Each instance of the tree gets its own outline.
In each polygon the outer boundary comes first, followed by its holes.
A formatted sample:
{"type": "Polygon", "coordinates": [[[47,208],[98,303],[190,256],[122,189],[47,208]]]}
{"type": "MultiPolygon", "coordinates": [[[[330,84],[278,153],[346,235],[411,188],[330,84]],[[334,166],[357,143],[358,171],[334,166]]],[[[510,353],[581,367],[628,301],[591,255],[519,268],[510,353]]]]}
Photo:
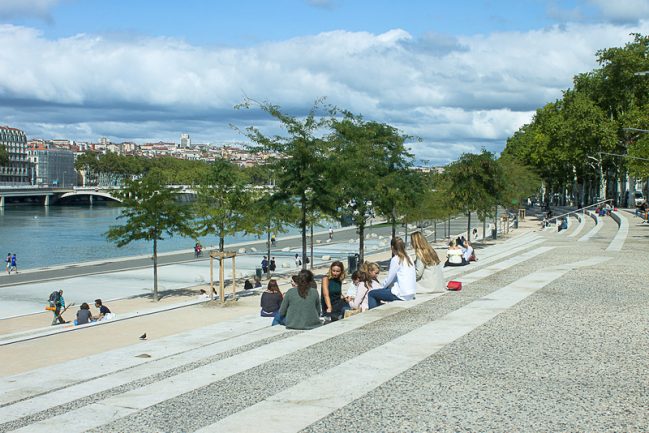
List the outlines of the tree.
{"type": "Polygon", "coordinates": [[[374,216],[374,207],[380,196],[380,192],[376,186],[380,184],[381,176],[388,171],[383,145],[388,135],[391,137],[393,130],[383,124],[364,121],[361,116],[356,116],[346,112],[343,118],[332,120],[332,132],[331,141],[333,146],[331,170],[330,175],[336,183],[333,189],[338,197],[338,201],[341,205],[340,214],[349,218],[353,221],[357,228],[359,236],[359,255],[361,264],[364,259],[364,248],[365,228],[369,219],[374,216]]]}
{"type": "Polygon", "coordinates": [[[241,168],[226,160],[218,159],[210,165],[209,170],[196,186],[197,194],[194,206],[196,218],[195,225],[197,235],[202,236],[214,233],[219,237],[219,251],[224,252],[225,237],[243,231],[249,231],[254,230],[254,226],[249,216],[251,212],[252,195],[241,168]]]}
{"type": "Polygon", "coordinates": [[[500,157],[498,160],[501,172],[504,177],[502,184],[502,190],[497,194],[501,205],[509,207],[515,204],[521,203],[524,198],[535,194],[538,192],[541,182],[540,177],[529,167],[522,164],[513,157],[505,155],[500,157]]]}
{"type": "MultiPolygon", "coordinates": [[[[247,172],[248,179],[252,180],[261,181],[263,185],[257,185],[254,191],[254,196],[249,217],[251,225],[251,232],[259,235],[266,234],[266,247],[269,261],[271,257],[272,235],[286,232],[287,224],[296,224],[299,218],[297,210],[292,204],[283,200],[278,200],[272,189],[272,180],[274,176],[274,171],[272,166],[268,165],[261,165],[253,168],[247,172]]],[[[270,277],[270,268],[267,275],[270,277]]]]}
{"type": "Polygon", "coordinates": [[[504,190],[504,177],[500,166],[491,152],[484,150],[479,154],[462,154],[458,160],[447,166],[445,173],[449,186],[447,192],[451,200],[468,216],[467,227],[467,233],[470,239],[471,227],[471,212],[477,212],[478,217],[482,220],[489,216],[495,205],[499,200],[499,193],[504,190]]]}
{"type": "Polygon", "coordinates": [[[322,108],[322,101],[317,101],[307,115],[301,119],[284,113],[278,105],[246,99],[238,108],[248,109],[257,107],[279,121],[281,125],[287,132],[288,136],[266,136],[258,128],[251,126],[241,132],[257,145],[248,147],[254,151],[266,151],[274,155],[268,160],[275,172],[275,185],[274,200],[295,203],[299,209],[300,214],[298,225],[301,231],[302,245],[302,267],[306,270],[308,216],[314,209],[322,210],[326,213],[335,213],[337,207],[330,188],[330,178],[327,174],[331,154],[329,142],[319,134],[328,126],[328,118],[318,115],[322,108]]]}
{"type": "Polygon", "coordinates": [[[126,180],[124,190],[115,193],[121,199],[124,209],[118,219],[126,219],[126,224],[119,226],[111,226],[107,234],[108,239],[116,243],[118,247],[122,247],[134,241],[141,240],[152,242],[154,279],[153,296],[154,302],[158,300],[157,255],[158,241],[177,234],[188,236],[194,235],[191,224],[192,216],[189,207],[181,204],[177,201],[176,192],[172,189],[164,186],[162,173],[154,171],[137,180],[126,180]]]}

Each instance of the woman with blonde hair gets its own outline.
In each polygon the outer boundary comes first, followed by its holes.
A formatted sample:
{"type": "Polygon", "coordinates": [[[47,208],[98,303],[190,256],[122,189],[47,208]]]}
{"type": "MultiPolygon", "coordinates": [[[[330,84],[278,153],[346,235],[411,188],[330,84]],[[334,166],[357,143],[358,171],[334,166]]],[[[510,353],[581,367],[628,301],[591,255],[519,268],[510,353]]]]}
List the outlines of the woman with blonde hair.
{"type": "Polygon", "coordinates": [[[333,322],[343,317],[345,307],[348,308],[347,302],[343,299],[342,290],[342,283],[346,276],[343,263],[339,261],[332,262],[326,275],[322,281],[322,292],[321,299],[323,314],[329,316],[333,322]]]}
{"type": "Polygon", "coordinates": [[[417,288],[417,292],[422,293],[428,293],[444,291],[443,265],[436,252],[430,245],[424,236],[421,232],[415,232],[411,234],[411,244],[414,250],[416,256],[415,261],[417,288]]]}
{"type": "Polygon", "coordinates": [[[397,237],[391,240],[391,247],[393,255],[389,266],[388,275],[382,284],[382,288],[370,291],[368,295],[368,305],[370,309],[377,307],[382,302],[390,302],[398,300],[410,300],[414,299],[416,288],[416,273],[414,264],[406,252],[404,242],[401,238],[397,237]]]}

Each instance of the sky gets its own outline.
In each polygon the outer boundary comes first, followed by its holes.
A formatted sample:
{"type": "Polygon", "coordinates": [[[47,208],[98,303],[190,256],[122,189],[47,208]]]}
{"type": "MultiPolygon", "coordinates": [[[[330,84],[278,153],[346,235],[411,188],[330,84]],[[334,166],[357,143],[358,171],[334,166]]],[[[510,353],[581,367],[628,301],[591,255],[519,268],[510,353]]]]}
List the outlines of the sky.
{"type": "Polygon", "coordinates": [[[401,0],[247,0],[229,1],[187,0],[0,0],[0,124],[23,129],[29,138],[66,139],[97,142],[103,136],[115,142],[179,142],[180,133],[189,133],[193,143],[225,144],[246,142],[237,129],[255,125],[270,135],[284,132],[265,112],[233,108],[247,97],[275,104],[296,117],[308,113],[317,98],[362,116],[367,120],[389,123],[405,134],[420,138],[409,145],[419,164],[444,165],[466,152],[502,151],[508,137],[531,119],[536,109],[561,97],[575,75],[596,68],[596,50],[624,45],[632,40],[630,33],[649,34],[649,0],[401,0]]]}

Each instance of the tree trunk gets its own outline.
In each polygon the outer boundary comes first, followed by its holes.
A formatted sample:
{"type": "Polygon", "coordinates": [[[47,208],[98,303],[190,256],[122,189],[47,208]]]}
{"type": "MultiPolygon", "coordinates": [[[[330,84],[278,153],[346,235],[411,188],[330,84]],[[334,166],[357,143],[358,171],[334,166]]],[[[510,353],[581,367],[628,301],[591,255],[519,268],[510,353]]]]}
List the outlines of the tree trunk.
{"type": "Polygon", "coordinates": [[[434,224],[434,243],[438,242],[437,241],[437,222],[435,219],[434,224]]]}
{"type": "Polygon", "coordinates": [[[361,224],[358,228],[359,234],[359,263],[357,264],[357,268],[364,260],[364,240],[365,224],[361,224]]]}
{"type": "Polygon", "coordinates": [[[494,240],[497,238],[498,222],[498,207],[496,204],[495,208],[494,219],[494,230],[495,236],[493,236],[494,240]]]}
{"type": "Polygon", "coordinates": [[[221,228],[219,232],[219,250],[220,252],[224,252],[224,239],[225,233],[224,235],[224,230],[221,228]]]}
{"type": "Polygon", "coordinates": [[[406,220],[404,223],[404,232],[405,234],[404,239],[404,243],[407,248],[408,244],[408,223],[406,220]]]}
{"type": "Polygon", "coordinates": [[[158,285],[157,264],[157,237],[153,239],[153,272],[154,276],[153,299],[155,303],[159,300],[158,295],[158,285]]]}
{"type": "Polygon", "coordinates": [[[302,269],[305,270],[306,268],[306,263],[307,237],[306,230],[307,226],[306,203],[306,198],[307,197],[303,196],[301,206],[301,222],[300,222],[302,246],[302,269]]]}
{"type": "MultiPolygon", "coordinates": [[[[267,235],[267,256],[269,264],[270,264],[271,256],[271,234],[270,225],[268,226],[267,235]]],[[[267,278],[270,279],[270,266],[268,266],[267,269],[267,278]]]]}
{"type": "Polygon", "coordinates": [[[314,241],[314,234],[313,223],[311,223],[310,228],[310,264],[309,268],[313,270],[314,241]]]}
{"type": "Polygon", "coordinates": [[[471,236],[471,213],[469,210],[468,214],[467,227],[467,239],[470,243],[472,241],[471,236]]]}

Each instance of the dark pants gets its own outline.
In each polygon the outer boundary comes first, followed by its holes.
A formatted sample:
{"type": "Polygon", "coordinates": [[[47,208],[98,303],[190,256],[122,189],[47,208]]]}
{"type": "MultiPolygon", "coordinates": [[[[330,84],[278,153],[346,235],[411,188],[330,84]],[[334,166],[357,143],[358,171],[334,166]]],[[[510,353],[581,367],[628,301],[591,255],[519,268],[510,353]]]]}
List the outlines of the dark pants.
{"type": "Polygon", "coordinates": [[[388,302],[397,301],[401,300],[391,292],[390,288],[380,289],[372,290],[368,292],[368,304],[370,310],[380,305],[381,301],[388,302]]]}
{"type": "Polygon", "coordinates": [[[65,322],[61,315],[61,306],[62,305],[58,304],[56,306],[56,310],[53,312],[54,316],[52,323],[52,325],[60,324],[64,324],[65,322]]]}

